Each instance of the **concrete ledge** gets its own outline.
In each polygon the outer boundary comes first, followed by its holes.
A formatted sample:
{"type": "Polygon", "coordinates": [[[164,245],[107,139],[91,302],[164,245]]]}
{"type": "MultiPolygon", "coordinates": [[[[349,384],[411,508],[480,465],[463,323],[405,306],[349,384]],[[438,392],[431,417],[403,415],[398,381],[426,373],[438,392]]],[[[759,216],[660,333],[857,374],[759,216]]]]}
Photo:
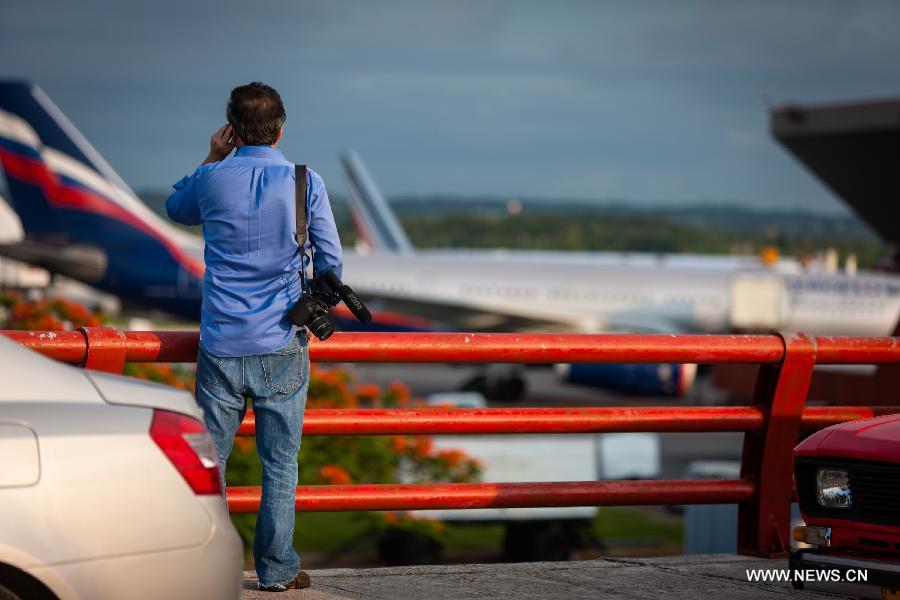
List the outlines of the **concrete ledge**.
{"type": "MultiPolygon", "coordinates": [[[[644,559],[616,558],[566,562],[422,566],[414,567],[310,570],[312,589],[275,595],[258,591],[255,572],[245,572],[242,599],[284,599],[301,598],[305,600],[341,599],[401,599],[454,600],[464,598],[566,599],[594,600],[608,598],[622,598],[670,600],[721,597],[731,600],[756,600],[762,598],[796,598],[798,594],[788,583],[752,583],[747,581],[746,569],[787,569],[787,560],[770,560],[732,555],[696,555],[644,559]]],[[[803,600],[836,598],[832,595],[802,592],[803,600]]]]}

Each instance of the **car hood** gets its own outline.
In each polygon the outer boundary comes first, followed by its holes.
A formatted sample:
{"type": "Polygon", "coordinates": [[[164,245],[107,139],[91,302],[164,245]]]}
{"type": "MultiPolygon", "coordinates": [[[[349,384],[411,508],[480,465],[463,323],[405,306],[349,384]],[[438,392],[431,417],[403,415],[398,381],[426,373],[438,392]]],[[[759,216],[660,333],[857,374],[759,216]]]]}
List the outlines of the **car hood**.
{"type": "Polygon", "coordinates": [[[796,454],[802,456],[825,456],[900,463],[900,414],[892,414],[874,418],[835,425],[816,433],[805,440],[796,448],[796,454]]]}
{"type": "Polygon", "coordinates": [[[113,404],[148,407],[177,412],[189,415],[202,420],[202,412],[191,394],[186,391],[169,386],[138,379],[94,371],[84,371],[88,376],[106,402],[113,404]]]}

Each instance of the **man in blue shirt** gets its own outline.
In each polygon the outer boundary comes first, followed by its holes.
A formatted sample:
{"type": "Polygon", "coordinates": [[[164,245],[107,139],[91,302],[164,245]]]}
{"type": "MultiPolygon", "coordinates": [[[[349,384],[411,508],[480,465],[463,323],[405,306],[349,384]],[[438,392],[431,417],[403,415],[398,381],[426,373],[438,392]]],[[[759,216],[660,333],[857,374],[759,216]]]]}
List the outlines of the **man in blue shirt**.
{"type": "MultiPolygon", "coordinates": [[[[254,403],[257,448],[263,467],[261,500],[253,548],[260,589],[272,591],[309,587],[309,576],[300,570],[300,560],[293,546],[297,461],[309,376],[307,335],[286,319],[286,314],[302,295],[300,269],[307,269],[309,259],[296,242],[295,168],[276,147],[282,135],[285,113],[279,94],[269,86],[255,82],[233,89],[227,107],[228,123],[211,136],[209,156],[192,175],[179,180],[165,206],[171,220],[188,225],[202,224],[205,243],[205,266],[196,390],[196,397],[218,450],[224,492],[224,471],[235,433],[246,412],[246,397],[254,403]]],[[[307,191],[308,245],[314,249],[313,268],[318,275],[333,269],[339,278],[343,266],[341,248],[323,179],[308,168],[307,191]]]]}

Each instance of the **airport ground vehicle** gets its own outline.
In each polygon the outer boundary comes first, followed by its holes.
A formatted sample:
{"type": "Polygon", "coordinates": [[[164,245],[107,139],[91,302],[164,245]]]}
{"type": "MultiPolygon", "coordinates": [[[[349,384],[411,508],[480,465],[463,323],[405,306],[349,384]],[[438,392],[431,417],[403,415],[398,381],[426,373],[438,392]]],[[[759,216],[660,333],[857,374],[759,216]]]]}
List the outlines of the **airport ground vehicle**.
{"type": "Polygon", "coordinates": [[[0,342],[0,462],[0,598],[45,599],[238,598],[243,549],[220,493],[219,473],[211,439],[202,424],[200,409],[187,392],[138,380],[70,367],[43,357],[5,339],[0,342]]]}
{"type": "MultiPolygon", "coordinates": [[[[478,459],[483,466],[484,480],[501,482],[582,481],[629,479],[655,479],[659,477],[661,460],[659,436],[654,433],[605,433],[558,436],[543,434],[509,436],[499,435],[445,435],[434,438],[434,446],[443,450],[459,450],[478,459]]],[[[602,545],[602,540],[595,539],[591,527],[598,513],[597,506],[563,506],[558,507],[448,509],[413,511],[414,515],[459,524],[492,523],[503,524],[505,532],[501,556],[508,561],[535,561],[568,560],[572,552],[602,545]]],[[[441,545],[424,534],[389,530],[379,543],[381,558],[389,564],[432,564],[440,561],[441,545]]],[[[479,393],[436,393],[427,399],[430,405],[481,409],[486,408],[486,402],[479,393]]]]}
{"type": "MultiPolygon", "coordinates": [[[[545,435],[521,435],[513,437],[500,435],[441,436],[435,439],[435,446],[444,450],[458,449],[478,459],[484,466],[483,478],[490,481],[511,482],[555,480],[572,481],[658,479],[660,472],[660,437],[654,433],[606,433],[561,436],[545,435]]],[[[599,510],[595,506],[507,508],[488,508],[465,510],[437,510],[421,511],[421,515],[459,524],[485,522],[503,523],[505,529],[502,556],[509,561],[533,561],[568,560],[573,551],[602,546],[602,540],[595,539],[591,526],[599,510]]]]}
{"type": "Polygon", "coordinates": [[[796,447],[794,454],[795,479],[800,509],[806,525],[794,529],[794,539],[814,546],[791,551],[790,570],[830,572],[832,579],[841,579],[840,583],[806,582],[794,581],[794,586],[800,588],[816,588],[835,593],[844,593],[869,598],[900,599],[900,415],[896,414],[832,426],[813,434],[796,447]],[[864,582],[859,574],[865,571],[864,582]]]}

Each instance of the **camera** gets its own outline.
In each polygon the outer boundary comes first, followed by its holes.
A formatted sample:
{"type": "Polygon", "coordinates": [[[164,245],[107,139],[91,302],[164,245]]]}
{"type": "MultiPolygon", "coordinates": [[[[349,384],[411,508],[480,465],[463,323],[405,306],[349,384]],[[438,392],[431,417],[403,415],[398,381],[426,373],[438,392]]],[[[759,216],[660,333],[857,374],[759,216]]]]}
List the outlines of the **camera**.
{"type": "Polygon", "coordinates": [[[312,281],[312,293],[301,298],[290,310],[287,316],[290,321],[299,327],[305,326],[320,340],[326,340],[336,331],[326,317],[330,308],[342,300],[357,319],[362,322],[367,323],[372,320],[371,313],[351,288],[342,282],[333,271],[329,270],[312,281]]]}

